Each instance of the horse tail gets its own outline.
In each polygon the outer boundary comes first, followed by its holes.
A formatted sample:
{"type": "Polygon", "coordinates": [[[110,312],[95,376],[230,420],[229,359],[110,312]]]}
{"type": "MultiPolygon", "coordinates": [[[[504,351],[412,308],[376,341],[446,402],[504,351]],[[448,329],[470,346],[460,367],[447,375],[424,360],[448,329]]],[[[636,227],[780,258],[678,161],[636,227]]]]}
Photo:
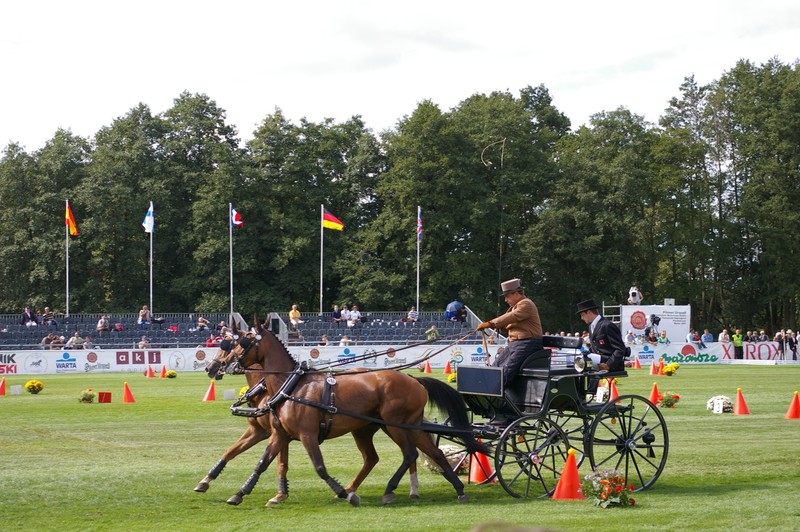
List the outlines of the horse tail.
{"type": "Polygon", "coordinates": [[[486,454],[492,453],[487,447],[476,440],[471,431],[471,426],[466,405],[461,395],[448,384],[429,377],[415,377],[426,390],[429,397],[429,402],[448,414],[450,424],[455,428],[465,429],[463,435],[458,436],[464,443],[469,452],[480,452],[486,454]]]}

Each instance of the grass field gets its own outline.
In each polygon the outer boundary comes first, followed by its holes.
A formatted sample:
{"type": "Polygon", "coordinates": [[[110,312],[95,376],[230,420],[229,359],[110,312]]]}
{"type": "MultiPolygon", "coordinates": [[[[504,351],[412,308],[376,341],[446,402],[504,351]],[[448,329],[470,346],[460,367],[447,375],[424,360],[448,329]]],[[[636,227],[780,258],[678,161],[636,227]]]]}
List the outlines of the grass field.
{"type": "MultiPolygon", "coordinates": [[[[670,434],[669,459],[664,473],[652,489],[638,494],[634,508],[601,510],[586,501],[523,500],[509,497],[498,484],[466,487],[470,502],[458,504],[452,487],[440,476],[420,467],[420,500],[407,499],[407,476],[399,488],[397,501],[388,507],[380,504],[385,485],[401,459],[396,447],[381,433],[375,438],[382,460],[361,488],[362,506],[356,509],[337,499],[313,470],[303,448],[295,442],[290,448],[290,498],[279,507],[267,509],[262,506],[276,491],[275,469],[269,468],[252,494],[237,508],[224,503],[250,475],[263,449],[263,444],[232,461],[206,494],[194,493],[192,489],[243,430],[245,420],[229,415],[229,402],[221,400],[224,389],[240,389],[244,378],[228,376],[217,382],[217,402],[201,402],[210,383],[205,374],[179,374],[177,379],[147,379],[139,374],[51,375],[39,377],[47,386],[39,395],[0,396],[0,530],[405,530],[468,530],[481,523],[494,522],[559,530],[800,530],[800,420],[784,420],[795,390],[800,388],[800,366],[683,366],[674,377],[651,377],[646,370],[634,370],[618,384],[619,394],[634,393],[648,397],[654,381],[661,391],[681,394],[679,406],[664,411],[670,434]],[[751,416],[715,415],[706,410],[707,399],[720,393],[735,399],[737,386],[742,388],[751,416]],[[78,393],[85,388],[113,392],[112,404],[79,404],[78,393]],[[123,382],[127,380],[137,403],[122,404],[123,382]]],[[[329,472],[345,485],[362,463],[351,437],[326,442],[322,448],[329,472]]],[[[31,377],[8,375],[5,388],[26,382],[31,377]]],[[[581,475],[588,473],[588,461],[581,469],[581,475]]]]}

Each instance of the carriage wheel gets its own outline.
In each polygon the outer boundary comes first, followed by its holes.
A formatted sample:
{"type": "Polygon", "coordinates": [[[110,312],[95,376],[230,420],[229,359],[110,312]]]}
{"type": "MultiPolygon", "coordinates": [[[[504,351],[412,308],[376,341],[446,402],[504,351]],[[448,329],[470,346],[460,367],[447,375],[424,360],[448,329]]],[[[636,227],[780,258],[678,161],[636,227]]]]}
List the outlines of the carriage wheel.
{"type": "Polygon", "coordinates": [[[592,425],[585,445],[593,469],[618,470],[637,491],[646,489],[653,485],[663,470],[667,459],[669,443],[666,423],[659,409],[651,402],[643,397],[635,395],[623,395],[605,404],[599,412],[592,425]]]}
{"type": "Polygon", "coordinates": [[[592,419],[577,413],[578,408],[576,404],[574,410],[553,409],[548,412],[548,418],[553,422],[560,427],[567,437],[570,445],[574,447],[576,451],[575,456],[577,466],[579,469],[586,455],[586,451],[584,443],[585,437],[589,432],[591,425],[592,419]]]}
{"type": "Polygon", "coordinates": [[[513,498],[547,496],[554,491],[565,465],[569,443],[566,435],[558,425],[547,419],[534,416],[527,416],[518,419],[508,426],[499,439],[495,451],[495,471],[502,486],[513,498]]]}

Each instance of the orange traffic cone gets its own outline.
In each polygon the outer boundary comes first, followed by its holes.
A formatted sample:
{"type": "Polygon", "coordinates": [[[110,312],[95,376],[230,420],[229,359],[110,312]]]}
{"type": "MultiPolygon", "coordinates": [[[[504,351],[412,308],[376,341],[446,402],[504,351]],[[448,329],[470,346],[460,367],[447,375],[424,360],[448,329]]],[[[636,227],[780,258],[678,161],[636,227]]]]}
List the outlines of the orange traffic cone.
{"type": "Polygon", "coordinates": [[[160,378],[166,378],[166,370],[165,365],[162,365],[161,371],[160,374],[160,378]]]}
{"type": "Polygon", "coordinates": [[[642,369],[642,368],[638,355],[637,355],[634,360],[633,367],[635,369],[642,369]]]}
{"type": "Polygon", "coordinates": [[[148,367],[145,373],[145,377],[148,378],[153,378],[154,376],[154,374],[151,366],[149,364],[148,367]]]}
{"type": "Polygon", "coordinates": [[[607,400],[611,401],[619,397],[618,391],[615,383],[614,383],[613,379],[609,379],[610,385],[609,390],[609,399],[607,400]]]}
{"type": "Polygon", "coordinates": [[[749,415],[750,413],[741,391],[741,388],[737,388],[737,398],[736,403],[734,409],[734,415],[749,415]]]}
{"type": "Polygon", "coordinates": [[[211,381],[210,385],[203,399],[203,402],[215,401],[215,386],[214,381],[211,381]]]}
{"type": "Polygon", "coordinates": [[[432,372],[429,360],[426,360],[425,362],[424,369],[423,373],[432,373],[432,372]]]}
{"type": "Polygon", "coordinates": [[[134,403],[136,402],[130,389],[127,382],[124,383],[123,398],[123,403],[134,403]]]}
{"type": "Polygon", "coordinates": [[[664,362],[663,358],[660,358],[659,360],[658,373],[656,374],[660,375],[664,375],[664,362]]]}
{"type": "Polygon", "coordinates": [[[656,365],[654,360],[652,361],[651,362],[650,375],[658,375],[658,368],[656,365]]]}
{"type": "Polygon", "coordinates": [[[785,419],[800,419],[800,400],[798,397],[798,391],[795,391],[794,394],[793,399],[787,412],[785,419]]]}
{"type": "Polygon", "coordinates": [[[552,497],[553,500],[578,500],[585,499],[585,496],[583,495],[576,462],[574,455],[576,451],[571,447],[568,452],[568,456],[562,473],[552,497]]]}
{"type": "MultiPolygon", "coordinates": [[[[493,474],[489,459],[484,453],[477,452],[472,455],[470,462],[470,469],[468,481],[472,483],[480,484],[486,482],[493,474]]],[[[497,482],[496,477],[491,482],[497,482]]]]}
{"type": "Polygon", "coordinates": [[[660,394],[658,390],[656,382],[655,384],[654,382],[653,387],[651,393],[649,397],[649,401],[655,405],[659,404],[658,403],[660,394]]]}
{"type": "Polygon", "coordinates": [[[449,360],[448,360],[444,369],[443,374],[451,374],[452,372],[451,364],[449,360]]]}
{"type": "Polygon", "coordinates": [[[0,381],[0,396],[2,396],[6,395],[6,386],[5,377],[1,377],[3,378],[0,381]]]}

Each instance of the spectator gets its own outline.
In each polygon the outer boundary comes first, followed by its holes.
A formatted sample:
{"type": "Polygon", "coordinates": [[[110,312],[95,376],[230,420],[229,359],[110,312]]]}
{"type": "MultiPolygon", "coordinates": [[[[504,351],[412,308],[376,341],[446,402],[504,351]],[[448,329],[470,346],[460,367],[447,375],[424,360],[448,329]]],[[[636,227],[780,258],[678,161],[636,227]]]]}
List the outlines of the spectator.
{"type": "Polygon", "coordinates": [[[232,332],[231,331],[228,327],[227,328],[226,321],[222,320],[215,326],[215,330],[218,334],[216,335],[220,337],[224,337],[232,332]]]}
{"type": "Polygon", "coordinates": [[[754,331],[746,331],[746,332],[743,338],[743,342],[753,342],[757,341],[757,337],[755,335],[754,331]]]}
{"type": "Polygon", "coordinates": [[[342,311],[340,310],[338,305],[334,305],[333,308],[332,317],[332,321],[337,325],[335,326],[339,327],[342,321],[342,311]]]}
{"type": "Polygon", "coordinates": [[[731,338],[734,346],[734,351],[735,359],[743,359],[743,336],[740,329],[736,329],[734,333],[731,338]]]}
{"type": "Polygon", "coordinates": [[[45,307],[43,312],[41,316],[41,324],[43,325],[57,327],[58,325],[57,321],[55,320],[54,313],[49,307],[45,307]]]}
{"type": "Polygon", "coordinates": [[[440,334],[435,324],[425,331],[427,341],[433,341],[437,340],[440,336],[440,334]]]}
{"type": "Polygon", "coordinates": [[[465,306],[462,306],[456,310],[454,315],[455,321],[457,321],[461,323],[465,323],[467,316],[467,310],[465,306]]]}
{"type": "Polygon", "coordinates": [[[38,324],[36,316],[29,306],[26,306],[22,314],[21,324],[29,327],[38,326],[38,324]]]}
{"type": "Polygon", "coordinates": [[[361,320],[361,314],[359,310],[357,305],[353,305],[353,307],[350,312],[350,316],[347,322],[349,328],[354,328],[361,320]]]}
{"type": "Polygon", "coordinates": [[[142,309],[140,310],[138,315],[137,324],[142,328],[147,328],[151,325],[152,319],[152,315],[149,310],[147,305],[143,305],[142,309]]]}
{"type": "Polygon", "coordinates": [[[657,345],[658,343],[658,338],[654,330],[650,330],[646,339],[646,342],[653,345],[657,345]]]}
{"type": "Polygon", "coordinates": [[[408,312],[408,313],[406,317],[406,321],[409,322],[415,323],[420,320],[419,319],[419,314],[415,308],[413,305],[408,312]]]}
{"type": "Polygon", "coordinates": [[[207,348],[211,348],[218,347],[219,345],[220,338],[216,337],[212,331],[207,339],[205,343],[205,347],[207,348]]]}
{"type": "Polygon", "coordinates": [[[50,345],[57,337],[54,333],[51,332],[46,335],[40,342],[40,346],[44,348],[48,348],[50,345]]]}
{"type": "Polygon", "coordinates": [[[704,332],[701,337],[701,341],[705,344],[713,343],[714,341],[714,337],[710,332],[708,328],[704,329],[704,332]]]}
{"type": "Polygon", "coordinates": [[[723,329],[723,331],[719,334],[718,338],[718,342],[722,343],[724,342],[729,344],[731,340],[727,329],[723,329]]]}
{"type": "Polygon", "coordinates": [[[92,342],[91,337],[87,335],[88,336],[84,338],[82,347],[84,348],[82,349],[94,349],[99,348],[92,342]]]}
{"type": "Polygon", "coordinates": [[[139,349],[150,349],[151,345],[146,336],[142,336],[141,339],[138,344],[139,349]]]}
{"type": "Polygon", "coordinates": [[[339,346],[343,347],[348,346],[352,343],[346,334],[342,336],[340,341],[339,346]]]}
{"type": "Polygon", "coordinates": [[[626,335],[624,339],[625,343],[630,344],[636,343],[635,342],[635,336],[631,330],[628,330],[626,335]]]}
{"type": "Polygon", "coordinates": [[[667,335],[666,331],[661,331],[659,335],[657,340],[658,344],[666,345],[670,345],[670,341],[667,335]]]}
{"type": "Polygon", "coordinates": [[[321,337],[320,341],[318,344],[318,346],[328,346],[329,344],[328,338],[326,334],[323,334],[321,337]]]}
{"type": "Polygon", "coordinates": [[[464,306],[461,302],[455,300],[451,302],[446,306],[445,317],[446,319],[450,319],[452,321],[456,321],[456,312],[464,306]]]}
{"type": "Polygon", "coordinates": [[[290,326],[292,330],[297,331],[299,330],[299,324],[305,323],[301,319],[301,314],[298,308],[297,304],[293,304],[289,312],[288,317],[289,315],[290,326]]]}
{"type": "Polygon", "coordinates": [[[57,336],[51,341],[50,345],[50,349],[55,350],[62,349],[64,346],[66,342],[66,338],[63,336],[57,336]]]}
{"type": "Polygon", "coordinates": [[[782,356],[785,360],[785,338],[782,330],[778,330],[775,335],[774,339],[772,340],[778,344],[778,351],[782,356]]]}
{"type": "Polygon", "coordinates": [[[797,360],[797,349],[798,345],[796,336],[795,332],[790,329],[787,332],[786,342],[790,352],[792,353],[792,360],[797,360]]]}
{"type": "Polygon", "coordinates": [[[701,337],[695,329],[690,329],[690,331],[687,335],[686,339],[686,343],[694,345],[696,349],[705,349],[708,347],[701,341],[701,337]]]}
{"type": "Polygon", "coordinates": [[[206,330],[208,329],[210,324],[209,320],[204,317],[205,316],[200,315],[196,321],[196,326],[197,330],[206,330]]]}
{"type": "Polygon", "coordinates": [[[769,341],[769,337],[765,332],[765,330],[761,330],[757,341],[762,342],[767,342],[769,341]]]}
{"type": "Polygon", "coordinates": [[[64,347],[71,349],[79,349],[83,347],[84,341],[79,332],[75,332],[73,336],[67,341],[64,347]]]}
{"type": "Polygon", "coordinates": [[[110,332],[111,327],[109,319],[107,315],[103,315],[98,321],[96,325],[96,329],[97,333],[101,336],[106,332],[110,332]]]}

